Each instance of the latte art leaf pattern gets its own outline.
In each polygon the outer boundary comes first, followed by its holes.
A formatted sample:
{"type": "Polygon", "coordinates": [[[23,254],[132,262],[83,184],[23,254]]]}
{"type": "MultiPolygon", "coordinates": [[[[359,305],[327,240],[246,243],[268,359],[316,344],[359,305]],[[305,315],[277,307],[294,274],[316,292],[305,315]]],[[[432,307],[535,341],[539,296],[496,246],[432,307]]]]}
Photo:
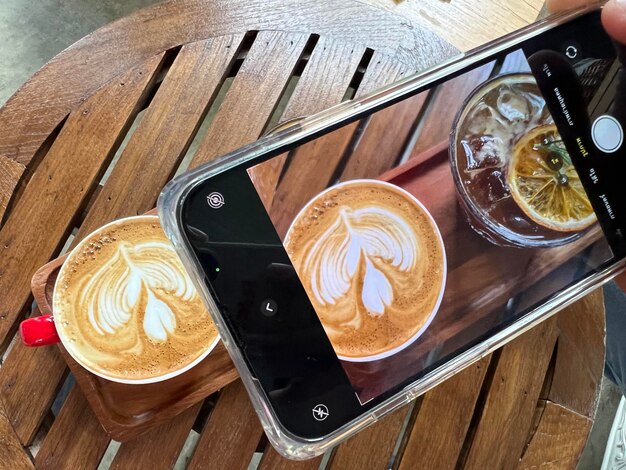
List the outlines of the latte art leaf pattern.
{"type": "Polygon", "coordinates": [[[177,258],[172,246],[166,243],[152,241],[133,245],[121,243],[112,256],[94,273],[81,294],[81,304],[87,305],[89,322],[100,335],[114,334],[128,323],[138,313],[143,293],[146,297],[143,329],[146,335],[154,341],[165,341],[175,330],[177,323],[173,308],[167,302],[162,292],[167,292],[183,301],[190,301],[198,295],[189,279],[174,268],[177,262],[167,262],[177,258]]]}
{"type": "Polygon", "coordinates": [[[354,210],[346,207],[340,209],[338,218],[319,238],[304,261],[303,269],[311,273],[311,291],[321,305],[332,305],[347,295],[359,296],[368,313],[375,315],[383,315],[394,299],[393,283],[377,265],[382,262],[390,264],[398,271],[403,272],[411,271],[419,260],[419,245],[414,231],[405,220],[390,211],[377,207],[366,207],[354,210]]]}
{"type": "Polygon", "coordinates": [[[378,360],[389,354],[398,352],[416,340],[429,324],[437,310],[442,297],[445,280],[446,266],[444,246],[435,221],[422,204],[409,193],[389,183],[375,180],[354,180],[341,183],[320,193],[302,208],[292,223],[284,241],[288,255],[339,358],[346,361],[365,362],[378,360]]]}

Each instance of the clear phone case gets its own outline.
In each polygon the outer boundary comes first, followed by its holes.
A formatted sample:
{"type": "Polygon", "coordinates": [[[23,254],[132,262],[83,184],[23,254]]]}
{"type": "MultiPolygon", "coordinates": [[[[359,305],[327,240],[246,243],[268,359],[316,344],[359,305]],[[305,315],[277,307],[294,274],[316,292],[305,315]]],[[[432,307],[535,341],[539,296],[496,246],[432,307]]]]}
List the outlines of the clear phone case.
{"type": "Polygon", "coordinates": [[[599,7],[595,6],[586,9],[549,18],[478,49],[458,56],[435,68],[405,79],[357,101],[348,101],[315,115],[282,126],[256,142],[177,178],[167,185],[159,198],[158,207],[163,227],[170,238],[204,299],[247,390],[270,442],[284,456],[294,459],[306,459],[319,455],[444,381],[461,370],[489,354],[559,311],[617,275],[626,265],[624,260],[559,293],[495,335],[454,358],[371,410],[319,440],[309,440],[290,434],[279,422],[257,380],[253,378],[209,291],[205,285],[203,270],[187,244],[180,220],[182,203],[191,190],[204,180],[238,165],[325,130],[354,116],[359,115],[386,103],[393,102],[405,95],[500,52],[504,51],[599,7]]]}

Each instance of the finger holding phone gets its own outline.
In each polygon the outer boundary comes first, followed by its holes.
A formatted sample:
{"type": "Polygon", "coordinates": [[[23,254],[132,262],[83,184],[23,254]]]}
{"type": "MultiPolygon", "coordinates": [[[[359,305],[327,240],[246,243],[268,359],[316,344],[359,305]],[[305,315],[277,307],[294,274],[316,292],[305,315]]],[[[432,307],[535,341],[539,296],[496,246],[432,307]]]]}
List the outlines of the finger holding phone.
{"type": "MultiPolygon", "coordinates": [[[[602,18],[603,24],[608,33],[616,40],[626,45],[626,0],[611,0],[604,7],[602,18]]],[[[578,8],[595,3],[588,0],[548,0],[547,4],[550,11],[555,12],[578,8]]]]}

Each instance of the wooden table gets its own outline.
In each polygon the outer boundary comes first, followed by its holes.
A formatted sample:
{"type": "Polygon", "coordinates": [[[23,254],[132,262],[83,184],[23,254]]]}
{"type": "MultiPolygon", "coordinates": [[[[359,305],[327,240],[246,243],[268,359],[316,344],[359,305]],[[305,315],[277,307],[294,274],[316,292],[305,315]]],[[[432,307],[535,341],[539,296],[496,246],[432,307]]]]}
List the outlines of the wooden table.
{"type": "MultiPolygon", "coordinates": [[[[0,468],[96,468],[109,447],[114,468],[171,468],[186,444],[194,448],[188,468],[246,468],[255,455],[261,468],[318,468],[322,459],[297,463],[285,460],[269,447],[239,380],[144,436],[117,446],[103,431],[77,386],[62,403],[53,403],[68,373],[57,348],[26,349],[15,336],[18,322],[31,311],[30,278],[35,270],[99,225],[116,218],[151,210],[163,185],[180,169],[201,164],[255,139],[281,121],[315,112],[350,97],[361,95],[534,20],[541,7],[541,1],[456,0],[450,3],[437,0],[408,1],[398,5],[391,0],[356,1],[242,0],[189,0],[167,2],[138,12],[84,38],[49,62],[0,109],[0,352],[0,468]]],[[[601,292],[596,292],[334,450],[324,464],[331,469],[356,468],[534,468],[547,463],[553,468],[574,468],[592,426],[604,358],[604,319],[601,292]]],[[[476,81],[456,81],[372,120],[361,137],[382,148],[401,144],[421,129],[420,150],[445,140],[450,125],[431,119],[454,106],[489,72],[476,72],[476,81]]]]}

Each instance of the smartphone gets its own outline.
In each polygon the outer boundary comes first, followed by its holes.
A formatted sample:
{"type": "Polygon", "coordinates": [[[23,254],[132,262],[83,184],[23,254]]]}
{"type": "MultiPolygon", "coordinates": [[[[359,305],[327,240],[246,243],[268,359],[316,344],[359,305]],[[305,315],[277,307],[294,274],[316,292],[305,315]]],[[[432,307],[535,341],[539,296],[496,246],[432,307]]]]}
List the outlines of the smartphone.
{"type": "Polygon", "coordinates": [[[406,79],[376,93],[282,127],[253,144],[173,180],[159,198],[160,219],[202,295],[239,372],[271,443],[286,457],[301,459],[316,456],[450,377],[618,274],[625,266],[626,201],[623,180],[626,169],[626,78],[622,61],[626,56],[603,31],[598,7],[551,18],[424,73],[406,79]],[[477,84],[435,112],[418,111],[425,101],[449,92],[449,83],[469,83],[470,76],[477,84]],[[427,129],[445,128],[445,139],[436,143],[427,129]]]}

